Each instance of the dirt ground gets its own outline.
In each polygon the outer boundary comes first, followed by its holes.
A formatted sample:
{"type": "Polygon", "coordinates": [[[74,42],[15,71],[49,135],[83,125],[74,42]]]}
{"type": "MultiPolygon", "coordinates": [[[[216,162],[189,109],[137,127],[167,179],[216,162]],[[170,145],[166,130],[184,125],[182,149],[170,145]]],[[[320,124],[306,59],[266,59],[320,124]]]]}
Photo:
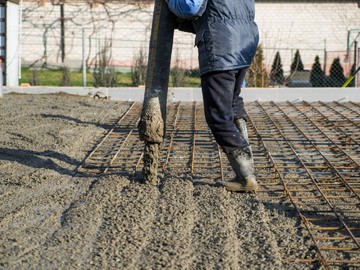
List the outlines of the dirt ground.
{"type": "Polygon", "coordinates": [[[105,131],[99,123],[105,118],[120,115],[126,107],[114,101],[102,100],[66,95],[21,95],[9,94],[0,101],[0,269],[305,269],[303,264],[285,264],[285,258],[305,256],[309,251],[308,239],[304,235],[297,217],[286,211],[287,203],[281,205],[259,199],[258,195],[234,194],[216,186],[196,185],[185,179],[165,179],[160,187],[145,185],[120,175],[104,176],[81,176],[74,173],[75,169],[105,131]]]}

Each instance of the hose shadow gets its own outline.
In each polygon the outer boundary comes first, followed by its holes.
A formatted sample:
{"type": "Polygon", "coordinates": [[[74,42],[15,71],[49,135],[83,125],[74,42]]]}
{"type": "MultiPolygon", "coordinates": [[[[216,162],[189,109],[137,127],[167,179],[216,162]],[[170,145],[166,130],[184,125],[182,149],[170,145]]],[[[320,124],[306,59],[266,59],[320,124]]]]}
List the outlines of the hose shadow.
{"type": "MultiPolygon", "coordinates": [[[[79,161],[64,154],[50,150],[43,151],[23,150],[24,149],[6,148],[0,147],[0,160],[14,162],[30,167],[37,169],[47,169],[52,170],[64,175],[74,176],[77,172],[73,169],[69,169],[59,165],[55,160],[60,162],[64,162],[72,167],[78,166],[79,161]]],[[[81,176],[87,176],[86,174],[81,176]]]]}
{"type": "Polygon", "coordinates": [[[114,123],[110,124],[102,123],[101,122],[83,121],[79,119],[72,117],[63,115],[55,114],[41,114],[41,117],[45,118],[58,119],[63,120],[74,123],[78,124],[87,125],[91,125],[99,127],[104,129],[109,130],[114,126],[114,123]]]}

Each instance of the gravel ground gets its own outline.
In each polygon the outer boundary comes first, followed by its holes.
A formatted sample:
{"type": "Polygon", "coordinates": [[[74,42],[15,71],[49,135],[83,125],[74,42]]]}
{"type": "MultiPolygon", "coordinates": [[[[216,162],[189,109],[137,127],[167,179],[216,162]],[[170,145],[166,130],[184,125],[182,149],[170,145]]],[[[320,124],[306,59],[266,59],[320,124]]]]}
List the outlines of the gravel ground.
{"type": "Polygon", "coordinates": [[[22,95],[8,94],[0,102],[0,269],[295,269],[303,269],[305,264],[285,264],[285,258],[301,256],[309,252],[309,241],[301,228],[299,220],[293,211],[288,211],[289,203],[261,199],[258,195],[230,193],[221,188],[208,185],[195,185],[187,179],[166,178],[159,187],[141,184],[119,175],[105,176],[81,176],[74,173],[76,167],[106,130],[100,125],[102,119],[122,114],[127,107],[115,101],[99,100],[68,95],[22,95]]]}

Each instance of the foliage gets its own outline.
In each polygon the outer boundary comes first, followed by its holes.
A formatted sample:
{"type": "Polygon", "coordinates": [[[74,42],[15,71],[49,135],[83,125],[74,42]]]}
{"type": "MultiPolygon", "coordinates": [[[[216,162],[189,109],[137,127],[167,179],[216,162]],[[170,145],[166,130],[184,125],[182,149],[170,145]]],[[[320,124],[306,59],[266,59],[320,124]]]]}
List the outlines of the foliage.
{"type": "Polygon", "coordinates": [[[174,69],[173,67],[170,73],[171,75],[172,83],[173,87],[182,87],[186,86],[186,75],[185,70],[181,67],[180,62],[179,55],[177,51],[176,58],[176,63],[174,69]]]}
{"type": "Polygon", "coordinates": [[[275,56],[270,74],[270,84],[275,85],[283,85],[285,80],[283,68],[281,61],[280,53],[278,51],[275,56]]]}
{"type": "Polygon", "coordinates": [[[196,69],[190,69],[185,71],[185,75],[188,77],[194,78],[198,78],[200,73],[200,69],[198,68],[194,68],[196,69]]]}
{"type": "Polygon", "coordinates": [[[177,66],[176,66],[172,69],[171,70],[172,86],[175,87],[185,87],[186,85],[186,81],[185,70],[177,66]]]}
{"type": "Polygon", "coordinates": [[[38,69],[35,68],[31,70],[31,75],[30,82],[29,82],[31,86],[36,86],[40,85],[39,74],[38,69]]]}
{"type": "Polygon", "coordinates": [[[340,58],[335,58],[332,63],[330,69],[330,74],[327,80],[326,85],[326,86],[333,87],[341,87],[346,80],[345,76],[344,75],[344,71],[342,66],[340,62],[340,58]]]}
{"type": "MultiPolygon", "coordinates": [[[[38,85],[45,86],[59,86],[59,82],[61,81],[63,73],[61,69],[46,69],[45,68],[37,70],[38,85]]],[[[118,72],[116,73],[118,80],[118,87],[127,87],[131,86],[131,77],[130,73],[124,73],[118,72]]],[[[21,78],[19,81],[20,84],[25,84],[29,83],[31,86],[32,76],[32,69],[25,67],[21,68],[21,78]]],[[[82,86],[82,70],[70,70],[70,74],[72,86],[82,86]]],[[[94,85],[93,72],[88,70],[87,75],[86,87],[90,87],[94,85]]]]}
{"type": "Polygon", "coordinates": [[[67,66],[63,66],[65,67],[62,67],[61,72],[62,70],[62,77],[59,85],[62,86],[72,86],[70,70],[67,66]]]}
{"type": "MultiPolygon", "coordinates": [[[[58,86],[60,81],[62,77],[62,73],[61,69],[41,69],[37,71],[37,80],[41,86],[58,86]]],[[[118,87],[128,87],[132,86],[132,80],[130,71],[126,73],[118,72],[117,71],[118,87]]],[[[72,83],[72,86],[82,86],[82,70],[70,70],[70,74],[72,83]]],[[[200,84],[199,72],[196,76],[187,76],[192,71],[186,70],[186,87],[198,87],[200,84]]],[[[26,68],[28,67],[23,67],[21,73],[21,78],[18,83],[22,84],[31,83],[32,77],[32,69],[26,68]]],[[[92,71],[87,71],[87,77],[86,86],[90,87],[94,85],[94,79],[92,75],[92,71]]],[[[170,81],[170,86],[172,87],[171,79],[170,81]]]]}
{"type": "Polygon", "coordinates": [[[294,57],[293,61],[291,65],[291,73],[294,73],[296,71],[304,71],[304,66],[302,62],[301,57],[299,50],[297,50],[294,57]]]}
{"type": "Polygon", "coordinates": [[[144,85],[146,80],[147,60],[147,56],[143,49],[142,47],[134,58],[134,64],[132,68],[131,69],[131,74],[132,86],[136,86],[144,85]]]}
{"type": "Polygon", "coordinates": [[[92,51],[93,45],[92,37],[100,37],[107,33],[102,33],[105,28],[111,39],[116,35],[115,31],[119,22],[130,16],[135,20],[142,23],[144,16],[148,16],[149,12],[149,6],[154,1],[148,0],[121,1],[127,8],[119,8],[119,1],[114,1],[104,0],[74,1],[57,0],[53,1],[40,0],[34,1],[32,0],[25,3],[22,12],[22,24],[24,29],[37,29],[35,39],[41,44],[38,52],[42,54],[32,59],[33,64],[42,63],[45,67],[48,63],[48,57],[57,54],[62,57],[67,57],[61,60],[69,60],[67,55],[63,54],[64,44],[60,44],[65,36],[65,47],[67,43],[72,47],[71,41],[67,37],[73,36],[77,39],[80,33],[79,28],[88,28],[86,37],[89,38],[89,43],[86,49],[88,51],[87,62],[92,62],[94,56],[92,51]],[[56,45],[51,43],[53,38],[61,41],[56,45]],[[46,9],[46,16],[39,15],[46,9]],[[94,17],[94,12],[101,15],[101,19],[96,15],[94,17]]]}
{"type": "Polygon", "coordinates": [[[325,75],[321,67],[319,56],[315,56],[315,61],[312,67],[310,75],[310,82],[313,87],[320,87],[324,86],[325,75]]]}
{"type": "Polygon", "coordinates": [[[196,77],[187,77],[186,80],[186,85],[184,86],[189,87],[195,87],[193,88],[199,87],[201,83],[200,84],[200,80],[199,75],[196,77]]]}
{"type": "Polygon", "coordinates": [[[255,56],[249,68],[247,75],[246,82],[248,87],[267,87],[268,85],[268,76],[267,72],[265,68],[264,61],[263,48],[261,44],[260,44],[257,49],[255,56]]]}
{"type": "Polygon", "coordinates": [[[104,46],[102,47],[100,51],[97,55],[97,60],[95,66],[94,73],[93,71],[94,82],[94,86],[97,87],[113,87],[117,86],[117,75],[113,66],[111,66],[112,58],[112,52],[111,54],[112,45],[111,41],[109,41],[105,40],[104,46]]]}

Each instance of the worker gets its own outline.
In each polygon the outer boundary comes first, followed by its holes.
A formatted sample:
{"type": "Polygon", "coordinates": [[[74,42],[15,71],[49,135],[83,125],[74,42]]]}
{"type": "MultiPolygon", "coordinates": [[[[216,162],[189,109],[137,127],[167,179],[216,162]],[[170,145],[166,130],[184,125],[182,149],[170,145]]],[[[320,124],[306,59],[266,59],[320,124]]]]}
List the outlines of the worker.
{"type": "Polygon", "coordinates": [[[236,175],[234,179],[217,182],[222,186],[231,191],[256,192],[258,186],[254,172],[254,164],[252,151],[249,142],[246,123],[247,115],[244,106],[243,99],[240,95],[243,82],[248,68],[255,54],[259,39],[257,24],[254,22],[255,10],[255,0],[167,0],[169,10],[176,15],[178,24],[177,28],[182,31],[192,32],[196,34],[195,43],[198,49],[199,61],[204,108],[206,121],[216,141],[227,155],[230,164],[236,175]]]}

